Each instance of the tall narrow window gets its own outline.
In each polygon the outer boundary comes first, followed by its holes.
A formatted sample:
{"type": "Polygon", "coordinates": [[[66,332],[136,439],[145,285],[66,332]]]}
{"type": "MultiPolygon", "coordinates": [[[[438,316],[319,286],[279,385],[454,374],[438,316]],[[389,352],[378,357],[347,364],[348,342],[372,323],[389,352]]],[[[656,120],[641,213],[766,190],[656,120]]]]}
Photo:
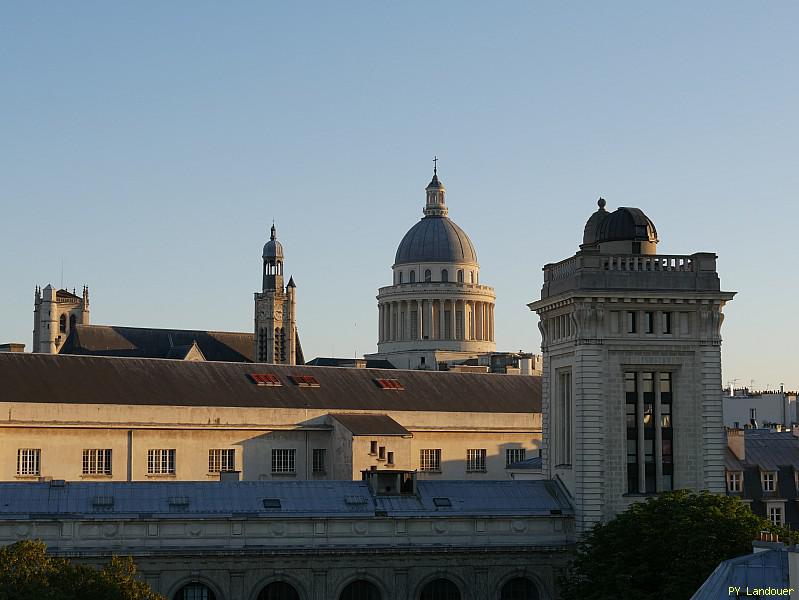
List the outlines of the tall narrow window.
{"type": "Polygon", "coordinates": [[[627,311],[627,332],[631,334],[637,333],[637,311],[627,311]]]}
{"type": "Polygon", "coordinates": [[[558,442],[557,462],[561,465],[570,465],[572,461],[572,398],[571,371],[562,371],[558,373],[558,400],[559,408],[557,417],[558,421],[558,442]]]}
{"type": "Polygon", "coordinates": [[[399,272],[397,278],[397,282],[398,284],[402,284],[403,282],[403,273],[401,272],[399,272]]]}
{"type": "Polygon", "coordinates": [[[673,489],[673,420],[672,374],[668,372],[626,372],[624,376],[625,398],[625,415],[627,434],[627,463],[628,493],[653,493],[673,489]]]}
{"type": "Polygon", "coordinates": [[[769,509],[769,518],[771,522],[775,525],[783,525],[783,510],[781,506],[771,506],[769,509]]]}
{"type": "Polygon", "coordinates": [[[665,492],[673,489],[673,433],[672,410],[673,403],[672,378],[672,374],[668,372],[660,373],[660,403],[662,451],[662,487],[665,492]]]}
{"type": "Polygon", "coordinates": [[[67,319],[66,315],[62,314],[59,319],[59,330],[61,333],[65,333],[67,329],[67,319]]]}
{"type": "Polygon", "coordinates": [[[637,411],[637,398],[638,394],[637,383],[637,374],[634,372],[626,372],[624,376],[626,418],[627,428],[627,467],[628,493],[638,493],[638,440],[637,433],[639,418],[637,411]]]}
{"type": "Polygon", "coordinates": [[[653,334],[655,330],[655,317],[654,312],[648,311],[644,313],[644,321],[645,333],[649,334],[653,334]]]}
{"type": "Polygon", "coordinates": [[[424,273],[424,282],[427,283],[431,282],[432,276],[431,270],[430,269],[426,269],[424,273]]]}
{"type": "Polygon", "coordinates": [[[457,282],[459,283],[463,283],[464,281],[464,272],[462,269],[457,271],[457,282]]]}
{"type": "Polygon", "coordinates": [[[662,312],[662,334],[672,334],[672,312],[662,312]]]}
{"type": "Polygon", "coordinates": [[[738,471],[727,471],[727,485],[728,491],[734,493],[738,492],[742,492],[742,472],[738,471]]]}
{"type": "Polygon", "coordinates": [[[416,274],[415,270],[411,270],[409,276],[410,283],[415,283],[416,281],[416,274]]]}
{"type": "Polygon", "coordinates": [[[643,415],[644,437],[645,488],[646,493],[656,493],[655,442],[655,436],[654,408],[655,400],[654,373],[647,372],[641,374],[643,390],[644,408],[643,415]]]}
{"type": "Polygon", "coordinates": [[[442,269],[441,274],[441,281],[444,282],[448,282],[448,270],[446,269],[442,269]]]}
{"type": "Polygon", "coordinates": [[[313,458],[312,471],[315,474],[324,474],[326,471],[326,449],[321,449],[317,448],[313,449],[313,453],[312,460],[313,458]]]}

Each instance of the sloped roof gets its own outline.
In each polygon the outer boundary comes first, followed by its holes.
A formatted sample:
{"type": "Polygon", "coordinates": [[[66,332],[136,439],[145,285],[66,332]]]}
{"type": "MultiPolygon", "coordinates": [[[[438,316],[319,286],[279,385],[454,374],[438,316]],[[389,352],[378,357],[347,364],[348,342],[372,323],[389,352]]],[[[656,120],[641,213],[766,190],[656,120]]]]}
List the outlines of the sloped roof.
{"type": "Polygon", "coordinates": [[[758,588],[789,588],[789,579],[788,552],[787,547],[759,552],[738,557],[721,562],[718,566],[692,597],[691,600],[715,600],[732,597],[729,592],[729,587],[737,587],[742,590],[758,588]]]}
{"type": "Polygon", "coordinates": [[[0,483],[0,520],[27,519],[42,515],[80,518],[86,515],[105,518],[145,514],[159,517],[184,519],[188,516],[222,516],[244,514],[261,518],[276,518],[342,516],[364,517],[375,516],[375,511],[385,511],[386,516],[428,516],[445,513],[455,516],[530,516],[571,515],[574,511],[553,482],[545,481],[417,481],[417,495],[401,496],[374,496],[364,481],[247,481],[243,482],[67,482],[59,486],[48,483],[0,483]],[[264,499],[279,500],[279,508],[265,508],[264,499]],[[450,506],[443,508],[435,503],[436,498],[449,498],[450,506]]]}
{"type": "Polygon", "coordinates": [[[168,358],[174,347],[189,346],[195,341],[207,360],[235,362],[254,362],[254,333],[221,332],[193,330],[146,328],[93,325],[75,325],[60,351],[61,354],[97,356],[120,356],[150,358],[168,358]]]}
{"type": "Polygon", "coordinates": [[[330,416],[340,423],[354,435],[372,435],[395,436],[402,436],[411,435],[408,430],[387,415],[377,414],[343,413],[335,413],[330,416]]]}
{"type": "Polygon", "coordinates": [[[799,470],[799,439],[790,432],[779,432],[766,429],[745,429],[744,433],[745,437],[745,459],[740,462],[728,448],[728,454],[725,458],[725,464],[728,470],[742,470],[749,466],[756,466],[765,471],[776,471],[780,467],[792,467],[799,470]]]}
{"type": "Polygon", "coordinates": [[[365,369],[257,364],[37,354],[0,353],[0,400],[8,402],[203,406],[330,409],[334,410],[479,412],[494,413],[536,413],[541,411],[541,377],[425,371],[365,369]],[[249,375],[254,373],[276,375],[281,386],[257,386],[249,375]],[[398,379],[404,390],[381,389],[374,379],[398,379]],[[319,387],[302,387],[291,380],[290,376],[313,376],[319,387]]]}

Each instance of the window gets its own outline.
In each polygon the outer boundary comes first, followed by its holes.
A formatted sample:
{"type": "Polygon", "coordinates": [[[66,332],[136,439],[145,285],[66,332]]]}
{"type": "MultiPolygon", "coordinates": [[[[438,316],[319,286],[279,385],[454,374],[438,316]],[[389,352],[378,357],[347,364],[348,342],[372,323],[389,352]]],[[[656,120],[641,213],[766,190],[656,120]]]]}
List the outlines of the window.
{"type": "Polygon", "coordinates": [[[462,270],[458,270],[457,273],[457,282],[459,283],[463,283],[464,281],[464,271],[462,270]]]}
{"type": "Polygon", "coordinates": [[[637,332],[637,313],[634,311],[627,311],[627,332],[632,334],[637,332]]]}
{"type": "Polygon", "coordinates": [[[415,283],[416,281],[416,272],[412,270],[411,272],[410,270],[409,277],[410,283],[415,283]]]}
{"type": "Polygon", "coordinates": [[[272,473],[275,474],[288,473],[292,474],[296,472],[295,461],[296,449],[272,449],[272,473]]]}
{"type": "Polygon", "coordinates": [[[371,455],[375,455],[377,454],[378,446],[378,442],[373,440],[374,441],[370,441],[370,450],[369,454],[371,455]]]}
{"type": "Polygon", "coordinates": [[[283,581],[276,581],[267,585],[260,593],[257,600],[300,600],[300,596],[294,587],[283,581]]]}
{"type": "Polygon", "coordinates": [[[62,314],[59,319],[59,332],[62,333],[66,333],[67,329],[67,325],[66,315],[62,314]]]}
{"type": "Polygon", "coordinates": [[[83,449],[82,475],[112,475],[112,449],[83,449]]]}
{"type": "Polygon", "coordinates": [[[763,471],[761,474],[762,491],[767,492],[776,492],[777,472],[769,472],[763,471]]]}
{"type": "Polygon", "coordinates": [[[644,318],[645,334],[653,334],[655,326],[654,319],[654,312],[644,312],[644,318]]]}
{"type": "Polygon", "coordinates": [[[338,600],[381,600],[381,594],[378,588],[370,582],[365,580],[356,580],[345,587],[342,591],[338,600]]]}
{"type": "Polygon", "coordinates": [[[782,506],[769,506],[769,520],[775,525],[783,525],[783,510],[782,506]]]}
{"type": "Polygon", "coordinates": [[[402,284],[403,282],[403,274],[404,273],[400,272],[398,274],[398,284],[402,284]]]}
{"type": "Polygon", "coordinates": [[[430,269],[426,269],[424,273],[424,282],[427,283],[431,282],[432,276],[431,270],[430,269]]]}
{"type": "Polygon", "coordinates": [[[394,452],[390,450],[387,454],[387,466],[391,466],[394,465],[394,452]]]}
{"type": "Polygon", "coordinates": [[[214,592],[204,585],[200,583],[190,583],[179,590],[175,596],[175,600],[216,600],[214,592]]]}
{"type": "Polygon", "coordinates": [[[312,460],[312,472],[316,474],[322,474],[326,472],[326,449],[318,449],[313,449],[312,460]]]}
{"type": "Polygon", "coordinates": [[[573,443],[572,436],[572,395],[571,370],[558,371],[558,408],[556,416],[557,422],[556,456],[555,459],[557,465],[570,465],[572,461],[572,447],[573,443]]]}
{"type": "Polygon", "coordinates": [[[672,312],[662,312],[662,333],[667,334],[672,334],[672,312]]]}
{"type": "Polygon", "coordinates": [[[441,281],[444,282],[448,282],[448,270],[446,269],[442,269],[441,274],[441,281]]]}
{"type": "Polygon", "coordinates": [[[175,461],[176,449],[150,449],[148,452],[148,469],[147,473],[151,475],[175,475],[175,461]]]}
{"type": "Polygon", "coordinates": [[[735,471],[728,471],[727,474],[727,488],[729,492],[742,492],[742,473],[735,471]]]}
{"type": "Polygon", "coordinates": [[[473,284],[475,283],[475,276],[474,271],[470,271],[470,283],[473,284]]]}
{"type": "Polygon", "coordinates": [[[419,470],[423,471],[440,472],[441,468],[441,449],[420,449],[420,465],[419,470]]]}
{"type": "Polygon", "coordinates": [[[441,578],[430,582],[423,588],[419,597],[420,600],[461,600],[461,596],[459,588],[451,581],[447,579],[441,578]]]}
{"type": "Polygon", "coordinates": [[[513,448],[509,449],[506,449],[506,468],[515,463],[520,462],[526,460],[526,450],[523,448],[513,448]]]}
{"type": "Polygon", "coordinates": [[[382,460],[381,461],[386,459],[386,447],[384,446],[379,446],[378,453],[378,460],[382,460]]]}
{"type": "Polygon", "coordinates": [[[292,375],[288,378],[296,385],[300,387],[320,387],[320,384],[314,376],[304,375],[292,375]]]}
{"type": "Polygon", "coordinates": [[[466,472],[486,472],[486,449],[467,449],[466,466],[466,472]]]}
{"type": "Polygon", "coordinates": [[[757,418],[756,415],[756,408],[750,408],[750,420],[754,420],[757,418]]]}
{"type": "Polygon", "coordinates": [[[235,449],[209,449],[209,473],[214,473],[235,471],[235,449]]]}
{"type": "Polygon", "coordinates": [[[249,375],[253,382],[259,386],[278,387],[282,385],[280,381],[277,376],[273,374],[263,373],[251,373],[249,375]]]}
{"type": "Polygon", "coordinates": [[[672,375],[668,372],[625,372],[624,377],[625,401],[625,415],[627,434],[627,463],[628,493],[653,493],[673,489],[672,375]],[[658,454],[658,437],[660,437],[660,458],[658,454]],[[658,482],[658,471],[663,475],[658,482]]]}
{"type": "Polygon", "coordinates": [[[17,468],[17,476],[40,476],[40,465],[41,449],[18,449],[17,468]]]}
{"type": "Polygon", "coordinates": [[[537,600],[541,597],[537,588],[533,582],[527,578],[517,577],[506,582],[501,589],[500,600],[537,600]]]}

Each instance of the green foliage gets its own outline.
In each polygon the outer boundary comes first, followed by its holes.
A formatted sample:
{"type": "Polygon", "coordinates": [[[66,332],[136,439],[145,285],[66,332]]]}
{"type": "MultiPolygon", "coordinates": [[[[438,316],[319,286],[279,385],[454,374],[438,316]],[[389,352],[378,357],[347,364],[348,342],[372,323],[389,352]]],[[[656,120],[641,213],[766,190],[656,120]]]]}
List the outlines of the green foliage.
{"type": "Polygon", "coordinates": [[[608,523],[596,525],[579,544],[577,555],[568,573],[560,581],[563,600],[616,600],[620,598],[634,598],[638,600],[688,600],[721,561],[752,552],[752,543],[760,531],[766,530],[785,535],[785,530],[752,513],[748,506],[735,498],[703,492],[699,493],[681,490],[665,493],[633,505],[608,523]]]}
{"type": "Polygon", "coordinates": [[[74,565],[64,559],[53,557],[47,554],[45,544],[40,541],[22,541],[0,549],[0,600],[165,600],[161,596],[152,591],[147,584],[135,579],[136,569],[131,558],[112,557],[110,563],[100,570],[84,565],[74,565]]]}

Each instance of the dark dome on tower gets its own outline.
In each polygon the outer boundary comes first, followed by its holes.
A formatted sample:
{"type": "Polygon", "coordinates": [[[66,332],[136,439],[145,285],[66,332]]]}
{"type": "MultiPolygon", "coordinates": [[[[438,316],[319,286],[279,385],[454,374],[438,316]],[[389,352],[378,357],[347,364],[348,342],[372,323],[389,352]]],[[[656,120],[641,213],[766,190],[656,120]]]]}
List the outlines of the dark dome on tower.
{"type": "Polygon", "coordinates": [[[270,240],[264,245],[262,256],[264,259],[273,258],[283,259],[284,255],[281,243],[276,238],[276,229],[273,223],[271,230],[270,240]]]}
{"type": "Polygon", "coordinates": [[[599,227],[607,217],[609,213],[605,209],[606,201],[600,197],[597,203],[599,207],[597,211],[591,215],[586,224],[584,231],[583,245],[594,245],[598,240],[599,227]]]}
{"type": "Polygon", "coordinates": [[[624,241],[657,242],[657,232],[654,224],[639,208],[621,207],[606,216],[598,226],[596,242],[624,241]]]}

